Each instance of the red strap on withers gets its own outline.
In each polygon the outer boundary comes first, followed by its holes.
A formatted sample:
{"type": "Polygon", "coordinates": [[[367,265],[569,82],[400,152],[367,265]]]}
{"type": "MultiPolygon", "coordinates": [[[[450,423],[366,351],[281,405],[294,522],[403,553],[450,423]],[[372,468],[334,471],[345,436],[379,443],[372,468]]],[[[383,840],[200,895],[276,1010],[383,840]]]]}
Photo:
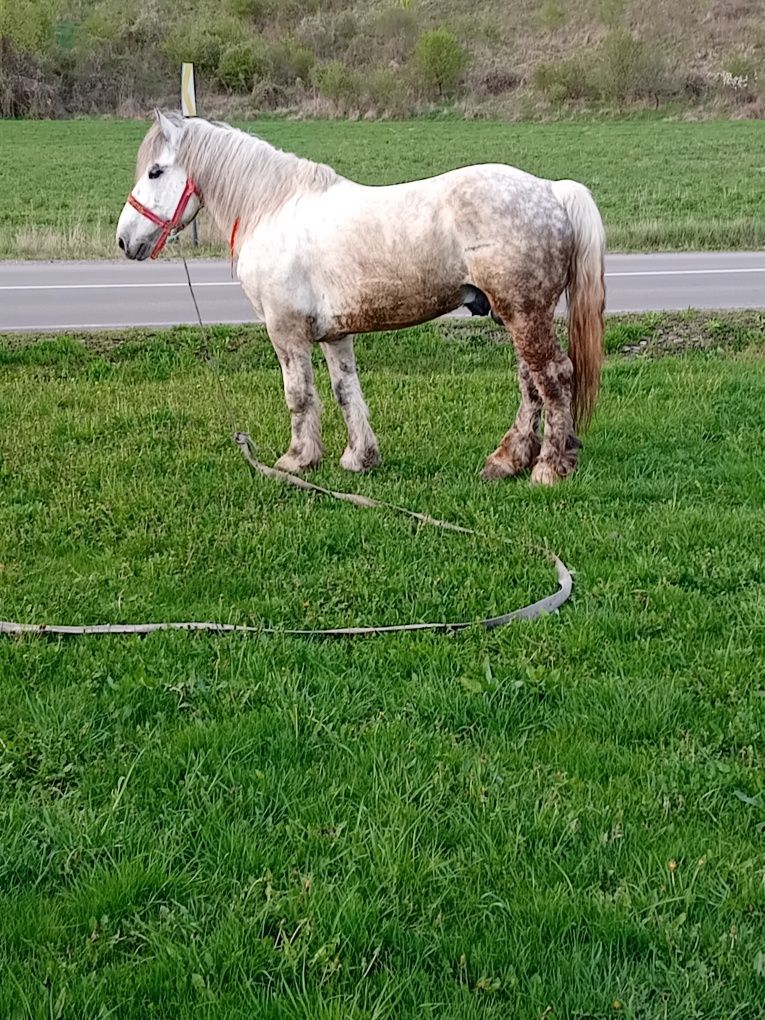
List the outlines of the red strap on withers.
{"type": "Polygon", "coordinates": [[[235,247],[236,239],[240,223],[240,218],[237,217],[233,225],[229,243],[231,258],[230,265],[231,263],[231,275],[234,276],[235,247]]]}
{"type": "Polygon", "coordinates": [[[188,177],[183,192],[179,200],[172,218],[168,220],[163,219],[145,206],[131,193],[128,198],[128,204],[148,219],[162,228],[161,232],[151,253],[150,258],[156,259],[173,231],[178,229],[182,224],[183,215],[191,197],[196,194],[201,204],[203,204],[202,196],[193,179],[188,177]]]}

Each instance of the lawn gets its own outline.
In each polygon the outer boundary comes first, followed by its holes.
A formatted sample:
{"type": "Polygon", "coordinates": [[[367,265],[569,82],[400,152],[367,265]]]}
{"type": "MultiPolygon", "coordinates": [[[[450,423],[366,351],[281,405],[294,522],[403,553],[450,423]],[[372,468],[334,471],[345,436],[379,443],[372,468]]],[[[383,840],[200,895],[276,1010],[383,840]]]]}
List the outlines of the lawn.
{"type": "MultiPolygon", "coordinates": [[[[485,325],[449,324],[359,340],[359,363],[386,464],[369,477],[349,480],[337,467],[343,432],[322,371],[327,459],[315,478],[418,508],[511,540],[510,546],[424,529],[381,513],[328,503],[251,475],[232,442],[193,329],[110,337],[0,338],[0,617],[28,621],[73,622],[192,618],[320,625],[484,616],[552,591],[554,575],[538,548],[551,547],[576,571],[574,597],[557,616],[499,631],[331,642],[167,634],[141,639],[4,640],[0,647],[0,1015],[9,1018],[240,1018],[312,1020],[597,1018],[755,1020],[765,996],[765,779],[765,597],[762,510],[765,493],[765,320],[751,316],[698,324],[707,349],[659,358],[658,318],[612,326],[609,347],[651,336],[647,356],[608,358],[602,400],[575,478],[552,490],[531,489],[527,481],[482,484],[476,472],[513,414],[512,351],[485,325]]],[[[215,329],[225,390],[267,458],[285,446],[288,426],[275,359],[262,330],[215,329]]]]}
{"type": "MultiPolygon", "coordinates": [[[[765,244],[765,215],[763,211],[765,124],[761,122],[670,122],[651,117],[637,120],[540,124],[443,121],[420,121],[376,123],[262,121],[247,126],[280,147],[333,165],[342,173],[366,183],[390,183],[434,174],[466,163],[506,161],[547,178],[578,178],[592,188],[607,226],[609,246],[614,250],[757,248],[765,244]]],[[[62,257],[115,256],[114,225],[131,185],[136,151],[147,124],[132,121],[78,120],[51,122],[0,121],[0,178],[7,182],[0,207],[0,257],[62,257]]]]}

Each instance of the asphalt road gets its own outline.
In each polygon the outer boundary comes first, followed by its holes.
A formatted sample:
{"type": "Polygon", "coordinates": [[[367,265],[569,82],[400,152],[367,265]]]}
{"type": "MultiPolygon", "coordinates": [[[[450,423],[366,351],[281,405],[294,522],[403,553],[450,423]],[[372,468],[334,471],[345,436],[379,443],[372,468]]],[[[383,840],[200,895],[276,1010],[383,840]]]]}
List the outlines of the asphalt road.
{"type": "MultiPolygon", "coordinates": [[[[181,261],[167,258],[154,262],[0,262],[0,331],[60,331],[68,329],[125,328],[132,326],[168,326],[196,321],[181,261]]],[[[699,253],[612,255],[607,257],[607,307],[610,312],[637,312],[655,310],[765,308],[765,252],[757,253],[699,253]]],[[[231,279],[229,263],[221,260],[192,260],[189,264],[203,319],[209,323],[239,323],[256,321],[238,283],[231,279]]]]}

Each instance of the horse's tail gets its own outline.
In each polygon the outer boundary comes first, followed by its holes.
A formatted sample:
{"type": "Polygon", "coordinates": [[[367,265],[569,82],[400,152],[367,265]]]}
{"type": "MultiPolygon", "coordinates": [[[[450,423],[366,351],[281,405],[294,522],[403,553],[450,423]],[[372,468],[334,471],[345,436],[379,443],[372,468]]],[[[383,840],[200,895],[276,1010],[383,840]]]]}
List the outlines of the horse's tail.
{"type": "Polygon", "coordinates": [[[605,293],[604,270],[605,232],[599,212],[590,192],[585,186],[575,181],[562,180],[552,182],[553,192],[566,210],[574,229],[574,249],[570,265],[567,286],[569,351],[574,371],[573,412],[575,425],[578,430],[585,430],[591,418],[598,398],[603,352],[605,293]]]}

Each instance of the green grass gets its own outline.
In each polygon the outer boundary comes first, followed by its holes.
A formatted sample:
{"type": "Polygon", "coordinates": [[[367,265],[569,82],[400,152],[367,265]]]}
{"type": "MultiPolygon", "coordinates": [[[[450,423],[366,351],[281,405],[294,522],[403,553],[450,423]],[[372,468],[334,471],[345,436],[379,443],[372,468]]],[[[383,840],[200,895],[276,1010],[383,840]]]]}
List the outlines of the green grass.
{"type": "MultiPolygon", "coordinates": [[[[349,123],[262,121],[250,127],[278,146],[329,163],[343,173],[366,183],[388,183],[430,175],[461,165],[502,160],[549,178],[573,177],[591,186],[607,225],[612,250],[758,248],[765,243],[763,205],[765,128],[761,122],[677,123],[639,117],[630,121],[547,124],[418,121],[389,123],[349,123]]],[[[136,152],[147,125],[133,121],[85,120],[58,122],[0,122],[0,176],[13,185],[4,189],[0,213],[0,257],[75,257],[115,255],[114,225],[131,185],[136,152]]]]}
{"type": "MultiPolygon", "coordinates": [[[[343,434],[322,373],[328,460],[316,478],[419,508],[511,540],[509,547],[412,527],[402,520],[309,497],[251,476],[229,438],[195,331],[150,332],[119,338],[3,338],[0,344],[0,617],[33,621],[72,622],[189,618],[323,625],[469,617],[505,610],[553,589],[552,571],[535,549],[549,545],[576,571],[574,597],[558,616],[496,632],[329,642],[186,635],[0,643],[0,1015],[6,1018],[297,1018],[312,1020],[597,1018],[747,1020],[761,1016],[765,979],[763,836],[765,829],[765,587],[763,583],[765,328],[760,317],[745,328],[715,320],[707,330],[719,346],[679,357],[609,358],[600,407],[576,478],[549,492],[521,480],[488,486],[475,473],[514,413],[510,350],[480,326],[426,328],[360,340],[359,361],[386,464],[366,479],[347,479],[337,466],[343,434]]],[[[267,456],[286,444],[287,423],[275,359],[261,330],[215,330],[226,392],[267,456]]],[[[620,324],[609,345],[637,338],[620,324]]]]}

